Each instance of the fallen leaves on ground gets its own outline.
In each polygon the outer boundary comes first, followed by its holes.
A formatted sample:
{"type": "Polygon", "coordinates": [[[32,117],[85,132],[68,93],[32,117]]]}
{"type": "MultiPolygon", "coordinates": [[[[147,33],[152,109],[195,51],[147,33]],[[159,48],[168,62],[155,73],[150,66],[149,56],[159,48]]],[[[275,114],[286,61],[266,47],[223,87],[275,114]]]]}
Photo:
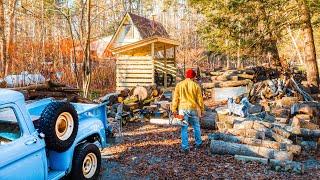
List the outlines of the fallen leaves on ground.
{"type": "Polygon", "coordinates": [[[137,122],[131,123],[124,127],[124,137],[123,142],[104,149],[103,154],[109,157],[107,161],[114,161],[119,163],[128,169],[124,177],[135,177],[157,179],[179,178],[188,179],[216,179],[220,178],[233,179],[290,179],[301,179],[305,178],[312,179],[316,179],[320,177],[320,170],[308,171],[302,175],[284,172],[277,172],[270,170],[267,166],[257,163],[244,163],[237,161],[231,156],[211,155],[207,134],[213,131],[202,130],[204,143],[204,147],[197,151],[192,149],[193,145],[193,132],[190,128],[189,134],[191,150],[189,154],[180,153],[180,131],[179,127],[165,126],[160,126],[137,122]]]}

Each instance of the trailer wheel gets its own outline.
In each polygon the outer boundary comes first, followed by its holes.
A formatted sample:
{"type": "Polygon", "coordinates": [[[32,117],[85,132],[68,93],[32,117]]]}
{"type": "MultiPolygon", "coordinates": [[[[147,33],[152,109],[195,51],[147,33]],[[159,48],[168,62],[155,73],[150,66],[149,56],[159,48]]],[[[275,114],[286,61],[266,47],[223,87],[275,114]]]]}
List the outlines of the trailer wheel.
{"type": "Polygon", "coordinates": [[[68,102],[52,102],[45,108],[41,115],[40,124],[39,128],[41,132],[45,134],[45,140],[47,148],[58,152],[62,152],[66,150],[71,147],[76,137],[78,129],[78,118],[77,113],[74,107],[68,102]]]}
{"type": "Polygon", "coordinates": [[[75,151],[73,161],[71,173],[70,175],[71,179],[79,180],[79,179],[83,180],[84,179],[97,179],[100,171],[101,165],[101,154],[99,148],[94,144],[90,143],[86,143],[77,147],[75,151]]]}

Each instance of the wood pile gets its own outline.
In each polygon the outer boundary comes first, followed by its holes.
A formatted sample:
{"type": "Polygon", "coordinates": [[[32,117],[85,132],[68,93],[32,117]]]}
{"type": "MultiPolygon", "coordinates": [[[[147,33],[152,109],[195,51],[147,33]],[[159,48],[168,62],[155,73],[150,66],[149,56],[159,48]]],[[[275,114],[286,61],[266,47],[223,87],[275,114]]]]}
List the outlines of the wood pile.
{"type": "Polygon", "coordinates": [[[81,91],[79,89],[66,86],[67,85],[59,83],[49,80],[42,84],[36,84],[27,86],[12,88],[8,88],[12,90],[18,91],[24,94],[26,100],[34,100],[51,97],[59,99],[62,99],[67,98],[69,101],[74,102],[92,103],[93,102],[89,100],[81,97],[80,94],[81,91]]]}
{"type": "Polygon", "coordinates": [[[302,154],[306,154],[317,149],[317,145],[320,137],[320,103],[312,101],[307,102],[305,101],[292,100],[287,98],[283,99],[282,108],[273,108],[268,112],[263,111],[259,113],[251,114],[244,118],[228,115],[228,108],[217,108],[218,118],[216,124],[219,131],[208,136],[211,141],[210,149],[213,154],[223,154],[236,155],[237,159],[247,162],[248,161],[267,162],[273,169],[278,170],[303,173],[303,166],[298,162],[292,161],[302,154]]]}
{"type": "Polygon", "coordinates": [[[149,86],[145,87],[141,86],[137,86],[131,89],[127,88],[123,89],[118,92],[108,94],[94,101],[97,102],[106,102],[108,109],[107,113],[109,118],[113,120],[115,119],[118,112],[118,108],[121,104],[123,107],[121,113],[120,113],[122,118],[121,120],[123,125],[130,121],[134,121],[144,119],[155,113],[157,111],[159,111],[159,107],[153,103],[160,101],[163,95],[160,89],[156,86],[149,86]]]}
{"type": "Polygon", "coordinates": [[[250,70],[229,70],[227,71],[223,72],[221,71],[215,72],[211,72],[206,76],[210,76],[211,82],[206,82],[202,84],[202,87],[207,91],[205,92],[209,92],[214,88],[222,88],[231,87],[246,86],[250,84],[254,78],[254,71],[250,70]]]}
{"type": "MultiPolygon", "coordinates": [[[[206,72],[201,84],[204,91],[205,97],[215,97],[215,89],[220,88],[248,87],[248,91],[242,94],[249,93],[249,98],[250,102],[257,101],[263,99],[280,99],[286,96],[294,97],[298,97],[309,101],[313,100],[311,96],[305,90],[301,85],[302,80],[305,80],[305,76],[300,72],[292,71],[281,71],[277,69],[259,66],[256,66],[245,69],[233,70],[223,70],[211,72],[206,72]]],[[[229,97],[234,97],[238,95],[236,95],[229,97]]],[[[232,95],[232,92],[229,94],[232,95]]]]}

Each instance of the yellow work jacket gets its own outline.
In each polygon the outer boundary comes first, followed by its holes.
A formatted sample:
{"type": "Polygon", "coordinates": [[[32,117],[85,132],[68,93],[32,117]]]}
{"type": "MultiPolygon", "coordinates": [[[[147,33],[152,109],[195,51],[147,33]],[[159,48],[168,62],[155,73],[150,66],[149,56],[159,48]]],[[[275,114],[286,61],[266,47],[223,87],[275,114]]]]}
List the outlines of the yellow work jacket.
{"type": "Polygon", "coordinates": [[[188,78],[178,83],[175,88],[174,95],[172,103],[172,112],[177,112],[178,108],[180,110],[196,110],[200,109],[203,113],[204,111],[204,106],[202,94],[200,86],[195,82],[188,78]]]}

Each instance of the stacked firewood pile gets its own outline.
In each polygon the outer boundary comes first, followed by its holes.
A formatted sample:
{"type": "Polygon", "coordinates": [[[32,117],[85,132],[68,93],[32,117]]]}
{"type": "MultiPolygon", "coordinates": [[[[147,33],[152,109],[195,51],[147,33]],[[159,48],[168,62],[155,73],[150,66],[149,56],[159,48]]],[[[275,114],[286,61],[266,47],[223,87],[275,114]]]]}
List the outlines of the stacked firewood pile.
{"type": "Polygon", "coordinates": [[[130,121],[142,120],[146,120],[152,115],[158,112],[161,107],[156,104],[162,104],[169,101],[163,101],[170,99],[170,94],[168,98],[165,92],[161,92],[160,88],[156,86],[151,86],[145,87],[141,86],[137,86],[131,89],[127,88],[122,90],[118,92],[108,94],[95,101],[98,102],[106,102],[108,107],[108,115],[109,121],[117,121],[121,120],[123,125],[130,121]]]}
{"type": "MultiPolygon", "coordinates": [[[[211,72],[205,72],[204,75],[205,75],[202,79],[202,87],[204,90],[206,97],[215,97],[215,90],[213,89],[220,88],[247,87],[249,89],[255,88],[251,93],[251,95],[264,88],[269,85],[274,87],[279,85],[283,86],[284,90],[288,89],[289,86],[294,87],[293,93],[297,92],[301,93],[302,89],[299,85],[305,78],[304,74],[294,69],[290,71],[282,70],[281,72],[279,69],[257,66],[253,67],[250,67],[246,69],[238,70],[229,70],[223,71],[223,70],[211,72]]],[[[274,96],[279,92],[264,92],[265,94],[269,93],[269,97],[274,96]]],[[[252,101],[252,99],[249,100],[252,101]]]]}
{"type": "Polygon", "coordinates": [[[287,104],[278,104],[271,106],[269,110],[265,111],[257,105],[250,104],[249,111],[254,108],[255,112],[244,117],[229,115],[232,111],[226,107],[221,107],[216,109],[218,115],[217,122],[218,132],[214,133],[209,136],[211,140],[211,144],[210,148],[212,153],[217,154],[226,154],[235,155],[236,159],[244,161],[257,161],[268,165],[275,170],[281,170],[302,173],[304,172],[303,163],[292,161],[297,157],[303,154],[309,153],[316,150],[320,134],[320,103],[312,101],[299,101],[292,97],[293,100],[286,99],[287,104]]]}
{"type": "Polygon", "coordinates": [[[206,77],[203,78],[208,82],[206,82],[202,83],[202,87],[205,91],[206,96],[210,98],[212,91],[212,89],[217,88],[224,88],[233,87],[246,86],[252,84],[253,81],[255,77],[254,73],[256,72],[251,69],[248,69],[244,70],[235,70],[219,71],[206,73],[206,77]]]}
{"type": "Polygon", "coordinates": [[[93,102],[89,100],[81,97],[80,94],[81,90],[80,90],[76,88],[69,87],[64,84],[58,83],[51,80],[48,80],[43,83],[39,84],[34,84],[22,87],[8,88],[12,90],[18,91],[24,94],[26,100],[33,100],[45,98],[50,97],[58,99],[62,99],[66,98],[70,101],[75,102],[83,102],[88,103],[93,102]]]}

